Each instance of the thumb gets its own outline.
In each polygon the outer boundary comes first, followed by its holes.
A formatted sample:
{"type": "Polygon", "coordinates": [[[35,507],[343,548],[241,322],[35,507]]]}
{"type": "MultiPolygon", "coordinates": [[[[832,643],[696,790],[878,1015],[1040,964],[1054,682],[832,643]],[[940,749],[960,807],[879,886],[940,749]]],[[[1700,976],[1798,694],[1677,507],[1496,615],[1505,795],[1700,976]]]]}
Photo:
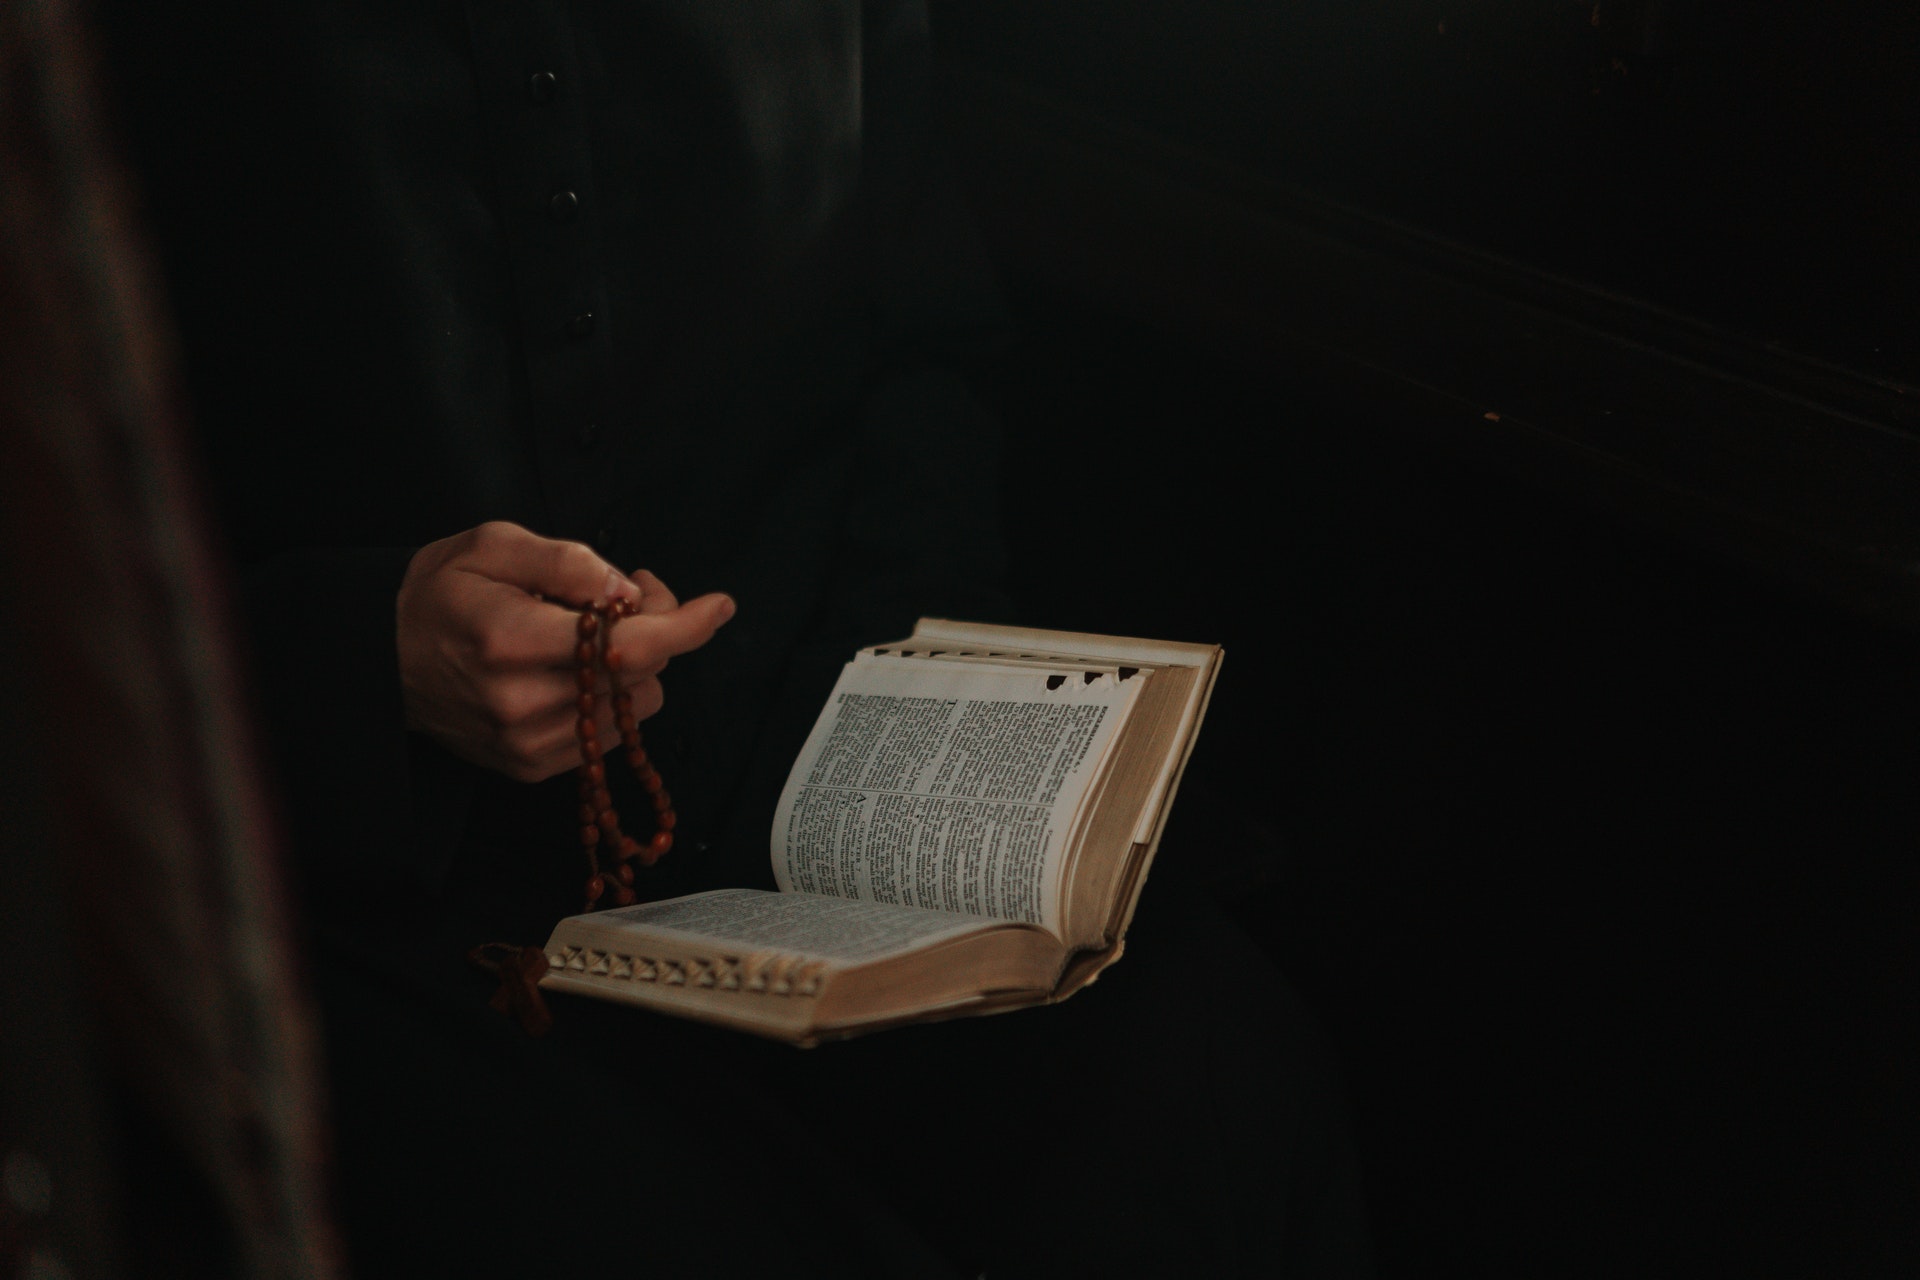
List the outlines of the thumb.
{"type": "Polygon", "coordinates": [[[621,598],[639,606],[644,591],[585,544],[542,537],[516,525],[497,523],[478,528],[465,567],[487,577],[571,606],[605,605],[621,598]]]}

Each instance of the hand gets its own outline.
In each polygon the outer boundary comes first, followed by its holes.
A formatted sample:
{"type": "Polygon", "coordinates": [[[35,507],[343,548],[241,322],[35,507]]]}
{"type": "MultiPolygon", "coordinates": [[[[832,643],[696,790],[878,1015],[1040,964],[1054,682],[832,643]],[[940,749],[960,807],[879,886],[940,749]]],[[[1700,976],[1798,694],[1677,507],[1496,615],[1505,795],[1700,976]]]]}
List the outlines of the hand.
{"type": "MultiPolygon", "coordinates": [[[[635,709],[643,719],[658,710],[664,699],[658,677],[671,657],[700,648],[735,611],[732,599],[716,592],[681,605],[661,581],[643,570],[627,578],[583,544],[543,538],[517,525],[495,521],[428,545],[413,557],[397,596],[398,654],[408,728],[426,733],[463,758],[528,783],[543,780],[579,764],[575,672],[577,613],[560,603],[603,606],[618,598],[636,601],[641,612],[615,627],[612,646],[621,654],[620,684],[632,692],[635,709]]],[[[600,700],[601,746],[610,751],[620,739],[605,698],[600,700]]]]}

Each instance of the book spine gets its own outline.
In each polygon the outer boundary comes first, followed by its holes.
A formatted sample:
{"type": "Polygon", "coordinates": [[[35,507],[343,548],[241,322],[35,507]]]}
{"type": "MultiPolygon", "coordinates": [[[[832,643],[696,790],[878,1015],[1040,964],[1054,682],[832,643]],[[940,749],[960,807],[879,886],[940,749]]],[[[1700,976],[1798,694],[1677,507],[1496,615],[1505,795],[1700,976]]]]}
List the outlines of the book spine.
{"type": "Polygon", "coordinates": [[[578,977],[599,978],[611,983],[627,982],[763,994],[780,997],[809,998],[818,995],[827,962],[815,958],[772,954],[752,954],[745,956],[661,956],[631,955],[580,946],[565,946],[550,950],[546,956],[553,971],[578,977]]]}

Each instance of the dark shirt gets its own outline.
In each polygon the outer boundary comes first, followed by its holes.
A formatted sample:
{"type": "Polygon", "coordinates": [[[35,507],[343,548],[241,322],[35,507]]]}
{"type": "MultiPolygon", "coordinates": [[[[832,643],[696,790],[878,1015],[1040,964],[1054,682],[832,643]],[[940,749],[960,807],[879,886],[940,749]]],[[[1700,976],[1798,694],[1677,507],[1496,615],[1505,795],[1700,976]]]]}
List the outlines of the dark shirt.
{"type": "Polygon", "coordinates": [[[682,841],[653,890],[764,880],[771,797],[834,673],[856,645],[905,635],[917,613],[995,613],[994,432],[956,373],[996,328],[993,297],[928,143],[924,14],[916,4],[635,2],[323,0],[260,6],[219,1],[181,6],[105,5],[124,123],[168,280],[214,497],[244,583],[256,666],[311,901],[412,901],[439,893],[463,831],[501,842],[550,832],[559,857],[571,826],[565,783],[528,789],[489,776],[402,732],[392,604],[408,558],[422,544],[496,518],[591,544],[621,568],[650,567],[682,596],[729,590],[740,613],[705,651],[673,663],[666,710],[645,731],[682,811],[682,841]]]}
{"type": "Polygon", "coordinates": [[[531,1041],[491,1011],[464,948],[492,939],[535,943],[580,898],[570,778],[529,788],[483,772],[404,731],[394,638],[395,593],[415,548],[493,518],[592,543],[621,567],[650,567],[681,594],[732,591],[740,611],[711,644],[666,671],[667,708],[643,728],[682,813],[681,843],[643,887],[650,895],[766,880],[772,799],[839,667],[858,644],[906,635],[917,613],[994,617],[996,439],[961,375],[999,320],[956,203],[931,157],[920,6],[718,0],[204,0],[102,4],[125,130],[171,296],[214,501],[242,578],[263,707],[301,863],[332,1097],[341,1222],[359,1275],[1170,1275],[1351,1275],[1362,1268],[1354,1179],[1321,1053],[1283,986],[1210,904],[1150,890],[1131,961],[1061,1008],[903,1030],[807,1053],[589,1001],[558,1008],[553,1034],[531,1041]]]}

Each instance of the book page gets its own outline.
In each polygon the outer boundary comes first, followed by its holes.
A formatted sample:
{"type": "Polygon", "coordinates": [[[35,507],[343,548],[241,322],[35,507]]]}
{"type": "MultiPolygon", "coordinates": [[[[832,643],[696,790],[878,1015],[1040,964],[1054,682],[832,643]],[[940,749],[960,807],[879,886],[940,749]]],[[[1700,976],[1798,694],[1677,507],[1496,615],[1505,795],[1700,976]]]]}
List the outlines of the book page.
{"type": "Polygon", "coordinates": [[[1001,669],[971,664],[932,663],[868,656],[847,666],[790,774],[772,825],[772,867],[782,890],[835,896],[1061,927],[1060,881],[1084,799],[1106,759],[1108,747],[1145,679],[1118,680],[1113,673],[1001,669]]]}
{"type": "Polygon", "coordinates": [[[738,888],[721,890],[597,913],[589,917],[599,938],[604,930],[645,930],[650,933],[666,932],[723,943],[727,946],[855,964],[908,952],[980,929],[979,918],[846,899],[738,888]]]}

